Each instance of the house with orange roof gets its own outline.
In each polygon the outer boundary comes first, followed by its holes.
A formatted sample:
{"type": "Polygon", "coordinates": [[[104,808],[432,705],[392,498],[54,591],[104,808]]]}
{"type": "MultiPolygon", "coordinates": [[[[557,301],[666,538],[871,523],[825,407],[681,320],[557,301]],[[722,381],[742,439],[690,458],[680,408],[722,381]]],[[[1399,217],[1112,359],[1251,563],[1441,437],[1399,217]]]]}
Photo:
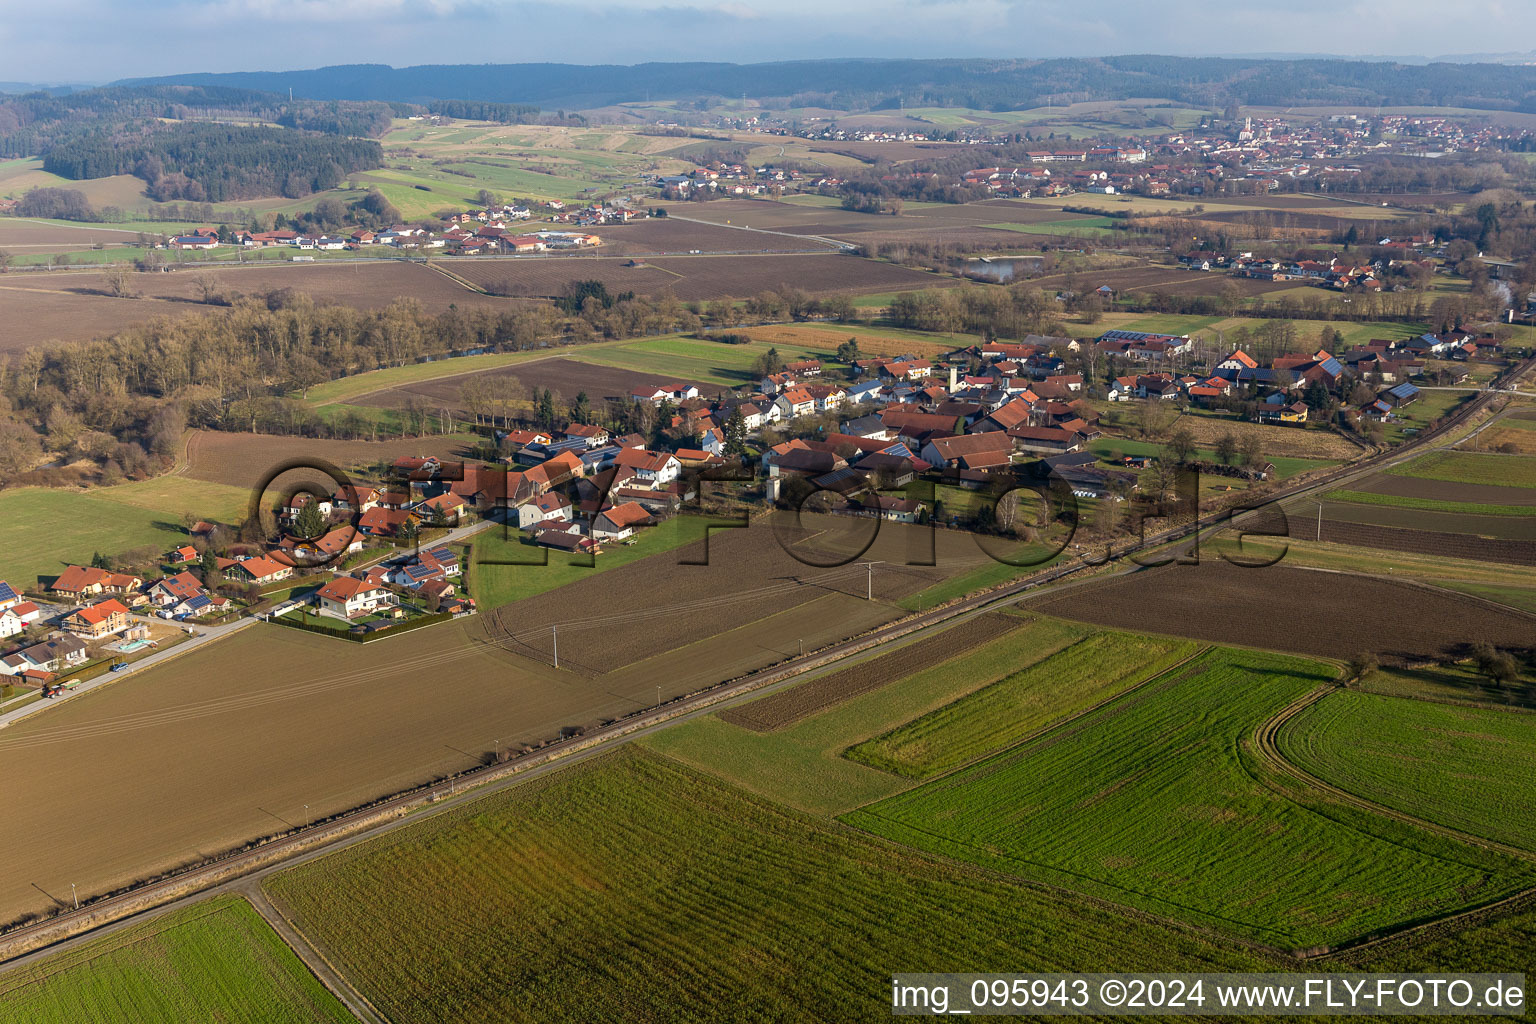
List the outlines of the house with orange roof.
{"type": "Polygon", "coordinates": [[[599,513],[593,520],[590,533],[592,537],[600,541],[607,540],[622,540],[631,536],[636,528],[651,525],[654,521],[650,513],[637,502],[629,501],[599,513]]]}
{"type": "Polygon", "coordinates": [[[62,621],[63,628],[76,636],[86,640],[99,640],[126,630],[131,624],[128,608],[116,599],[108,599],[73,612],[62,621]]]}

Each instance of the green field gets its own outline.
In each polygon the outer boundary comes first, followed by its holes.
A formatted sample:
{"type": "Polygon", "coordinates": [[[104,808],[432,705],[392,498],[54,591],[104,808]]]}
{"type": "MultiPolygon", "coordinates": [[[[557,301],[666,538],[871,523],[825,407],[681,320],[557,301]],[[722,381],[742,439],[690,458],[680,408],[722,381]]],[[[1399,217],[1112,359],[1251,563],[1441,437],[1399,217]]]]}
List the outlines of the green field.
{"type": "Polygon", "coordinates": [[[251,495],[248,489],[177,475],[165,475],[155,478],[91,490],[88,495],[159,513],[174,520],[188,514],[199,518],[228,523],[242,523],[248,514],[251,495]]]}
{"type": "Polygon", "coordinates": [[[1304,710],[1286,724],[1277,741],[1281,752],[1292,762],[1326,782],[1380,804],[1473,835],[1536,852],[1536,714],[1468,707],[1369,693],[1338,690],[1304,710]]]}
{"type": "MultiPolygon", "coordinates": [[[[1123,455],[1163,457],[1168,449],[1162,444],[1119,437],[1104,437],[1090,443],[1087,449],[1105,460],[1117,453],[1123,455]]],[[[1264,460],[1274,464],[1276,471],[1276,479],[1284,480],[1306,471],[1339,465],[1340,461],[1266,455],[1264,460]]],[[[1193,454],[1194,459],[1215,463],[1220,461],[1215,450],[1196,449],[1193,454]]],[[[1210,477],[1223,483],[1241,483],[1235,478],[1210,477]]]]}
{"type": "Polygon", "coordinates": [[[475,534],[469,564],[471,594],[483,612],[559,587],[582,578],[586,574],[603,571],[701,539],[710,523],[719,521],[709,517],[681,514],[636,531],[637,543],[628,546],[621,542],[605,543],[597,556],[559,552],[526,543],[518,530],[494,527],[475,534]]]}
{"type": "Polygon", "coordinates": [[[144,1024],[150,1022],[206,1022],[264,1024],[350,1024],[355,1020],[244,899],[225,895],[54,955],[38,964],[0,976],[0,1019],[21,1024],[144,1024]]]}
{"type": "Polygon", "coordinates": [[[754,380],[750,369],[755,361],[773,347],[785,361],[814,358],[826,362],[838,343],[847,339],[829,334],[826,348],[812,348],[786,343],[753,342],[745,344],[728,344],[716,341],[682,337],[671,337],[628,342],[599,350],[583,347],[564,354],[569,358],[584,362],[634,371],[683,382],[736,387],[754,380]]]}
{"type": "MultiPolygon", "coordinates": [[[[912,778],[930,777],[1011,745],[1052,722],[1085,709],[1163,671],[1197,651],[1197,643],[1115,632],[1093,634],[1035,664],[1020,667],[1015,661],[998,666],[1004,673],[961,699],[850,749],[846,756],[865,764],[912,778]]],[[[973,678],[983,678],[973,666],[956,667],[973,678]]]]}
{"type": "Polygon", "coordinates": [[[665,758],[628,748],[273,877],[265,885],[384,1016],[395,1022],[652,1020],[674,1022],[889,1019],[889,974],[907,964],[937,970],[990,969],[1026,956],[1033,970],[1172,969],[1200,964],[1261,964],[1257,956],[1057,893],[1048,893],[943,862],[783,810],[665,758]]]}
{"type": "Polygon", "coordinates": [[[56,576],[68,564],[88,564],[94,552],[114,554],[149,545],[166,550],[188,539],[177,515],[156,511],[78,491],[57,489],[22,488],[0,492],[0,576],[19,588],[34,588],[38,576],[56,576]]]}
{"type": "Polygon", "coordinates": [[[1320,947],[1509,895],[1536,882],[1536,867],[1475,849],[1396,821],[1317,801],[1313,794],[1288,791],[1254,748],[1254,729],[1300,696],[1334,678],[1333,669],[1311,661],[1259,652],[1215,649],[1105,707],[987,761],[844,816],[844,820],[896,841],[976,863],[987,868],[1079,890],[1152,912],[1231,931],[1285,949],[1320,947]]]}
{"type": "Polygon", "coordinates": [[[1352,490],[1335,490],[1325,493],[1325,499],[1344,503],[1410,509],[1424,511],[1465,515],[1530,517],[1536,514],[1536,505],[1495,504],[1455,501],[1352,490]]]}
{"type": "Polygon", "coordinates": [[[1012,231],[1027,234],[1094,237],[1102,237],[1114,234],[1113,226],[1117,221],[1109,217],[1087,215],[1052,221],[1029,223],[1008,222],[984,225],[988,228],[1012,231]]]}
{"type": "MultiPolygon", "coordinates": [[[[1088,628],[1054,619],[1030,619],[1014,630],[974,651],[960,652],[951,661],[904,676],[804,720],[770,732],[753,732],[715,716],[700,717],[646,738],[645,745],[768,798],[814,814],[831,816],[906,789],[912,782],[843,757],[846,749],[962,699],[990,680],[1050,656],[1081,638],[1088,628]]],[[[890,655],[900,665],[900,648],[890,655]]]]}
{"type": "Polygon", "coordinates": [[[1391,475],[1462,483],[1504,486],[1515,488],[1536,488],[1536,457],[1455,451],[1434,451],[1386,471],[1391,475]]]}

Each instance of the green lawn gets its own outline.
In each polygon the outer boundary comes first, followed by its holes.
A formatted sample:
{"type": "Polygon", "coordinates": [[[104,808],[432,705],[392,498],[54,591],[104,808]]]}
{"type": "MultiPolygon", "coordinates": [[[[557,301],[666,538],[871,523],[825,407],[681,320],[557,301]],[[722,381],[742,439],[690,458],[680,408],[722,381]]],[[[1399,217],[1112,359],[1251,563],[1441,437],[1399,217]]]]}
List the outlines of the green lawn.
{"type": "MultiPolygon", "coordinates": [[[[1116,437],[1103,437],[1089,444],[1088,449],[1105,461],[1116,453],[1121,455],[1162,457],[1166,455],[1167,447],[1159,443],[1116,437]]],[[[1284,480],[1309,470],[1339,465],[1340,461],[1276,456],[1266,456],[1265,460],[1275,465],[1277,479],[1284,480]]],[[[1196,449],[1193,457],[1198,460],[1215,463],[1221,462],[1216,452],[1208,449],[1196,449]]],[[[1213,478],[1228,483],[1242,484],[1237,478],[1213,478]]]]}
{"type": "Polygon", "coordinates": [[[1466,515],[1530,517],[1536,514],[1536,505],[1490,504],[1471,502],[1465,502],[1350,490],[1335,490],[1325,493],[1325,499],[1345,503],[1410,509],[1424,511],[1466,515]]]}
{"type": "Polygon", "coordinates": [[[224,895],[85,944],[0,977],[0,1019],[29,1024],[142,1024],[146,1022],[207,1022],[263,1024],[350,1024],[355,1020],[243,898],[224,895]]]}
{"type": "Polygon", "coordinates": [[[165,550],[188,540],[178,515],[156,511],[78,491],[57,489],[21,488],[0,492],[0,576],[19,588],[34,588],[38,576],[56,576],[69,564],[89,564],[93,553],[115,554],[149,545],[165,550]]]}
{"type": "Polygon", "coordinates": [[[1315,662],[1265,653],[1216,648],[1097,711],[979,764],[843,816],[844,820],[898,842],[967,860],[990,869],[1079,890],[1159,914],[1233,931],[1287,949],[1323,946],[1494,899],[1536,883],[1536,866],[1493,855],[1386,818],[1315,801],[1311,794],[1293,791],[1269,771],[1252,746],[1255,728],[1308,690],[1333,680],[1335,670],[1315,662]]]}
{"type": "Polygon", "coordinates": [[[1036,970],[1145,969],[1262,963],[1254,954],[1061,894],[1045,892],[943,862],[778,808],[671,760],[630,747],[272,877],[265,885],[387,1019],[398,1022],[661,1020],[672,1022],[888,1019],[890,973],[903,965],[959,970],[1026,960],[1036,970]]]}
{"type": "Polygon", "coordinates": [[[608,570],[647,556],[671,550],[702,538],[713,518],[681,513],[636,533],[639,542],[629,546],[619,542],[605,543],[597,556],[553,551],[526,543],[520,531],[494,526],[475,535],[469,565],[471,593],[482,612],[582,579],[584,574],[608,570]]]}
{"type": "Polygon", "coordinates": [[[89,495],[158,513],[175,521],[185,514],[226,523],[241,523],[248,514],[251,495],[247,489],[230,485],[199,480],[179,475],[166,475],[155,478],[91,490],[89,495]]]}
{"type": "Polygon", "coordinates": [[[1453,451],[1434,451],[1387,471],[1390,475],[1463,483],[1502,486],[1517,488],[1536,488],[1536,457],[1529,456],[1453,451]]]}
{"type": "MultiPolygon", "coordinates": [[[[891,651],[877,668],[899,677],[812,717],[770,732],[755,732],[713,716],[695,719],[646,738],[644,744],[752,791],[808,813],[832,816],[911,787],[911,781],[843,757],[848,748],[949,705],[999,677],[1045,659],[1085,636],[1089,628],[1055,619],[1029,619],[1020,627],[973,651],[957,651],[953,660],[902,676],[902,648],[891,651]]],[[[801,685],[814,686],[815,679],[801,685]]]]}
{"type": "Polygon", "coordinates": [[[1093,634],[1041,661],[1026,666],[1010,661],[997,666],[1002,674],[983,676],[975,666],[963,663],[955,668],[977,679],[991,679],[982,688],[880,736],[851,748],[846,755],[856,761],[912,778],[927,778],[1011,745],[1053,721],[1079,711],[1162,672],[1197,650],[1197,643],[1116,632],[1093,634]]]}
{"type": "Polygon", "coordinates": [[[1330,784],[1383,805],[1478,836],[1536,852],[1536,715],[1468,707],[1369,693],[1338,690],[1289,720],[1278,739],[1280,749],[1291,761],[1330,784]]]}

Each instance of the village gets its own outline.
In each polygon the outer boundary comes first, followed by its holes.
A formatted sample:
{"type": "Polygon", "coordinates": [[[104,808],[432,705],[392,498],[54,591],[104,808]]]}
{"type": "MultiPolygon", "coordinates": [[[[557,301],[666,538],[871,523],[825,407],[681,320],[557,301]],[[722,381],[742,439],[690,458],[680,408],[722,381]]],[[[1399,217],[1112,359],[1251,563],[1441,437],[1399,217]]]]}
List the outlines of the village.
{"type": "MultiPolygon", "coordinates": [[[[553,427],[510,421],[493,429],[494,446],[478,461],[402,456],[383,478],[334,489],[297,488],[270,508],[265,541],[253,544],[247,524],[194,522],[185,543],[163,554],[160,576],[117,571],[102,557],[21,589],[0,583],[0,637],[9,640],[0,671],[45,696],[178,642],[191,626],[220,626],[254,617],[345,639],[366,639],[475,613],[465,580],[473,534],[497,527],[525,545],[595,562],[614,546],[640,544],[646,530],[698,503],[704,478],[747,480],[735,490],[746,503],[992,532],[1002,528],[987,504],[1020,484],[1062,486],[1087,506],[1178,501],[1164,457],[1103,448],[1103,420],[1118,408],[1176,406],[1187,414],[1301,430],[1334,428],[1364,437],[1393,422],[1419,398],[1426,375],[1458,383],[1467,379],[1466,365],[1500,359],[1497,340],[1459,330],[1280,354],[1262,362],[1240,348],[1204,358],[1191,337],[1114,329],[1086,339],[1039,336],[969,345],[939,358],[861,355],[851,341],[842,367],[810,358],[784,363],[770,353],[756,383],[707,395],[699,384],[671,380],[631,388],[624,401],[653,408],[661,432],[649,438],[575,420],[553,427]]],[[[1276,469],[1252,433],[1218,442],[1215,460],[1194,457],[1192,444],[1170,439],[1167,456],[1240,486],[1271,479],[1276,469]]],[[[1020,537],[1044,525],[1018,523],[1020,537]]]]}

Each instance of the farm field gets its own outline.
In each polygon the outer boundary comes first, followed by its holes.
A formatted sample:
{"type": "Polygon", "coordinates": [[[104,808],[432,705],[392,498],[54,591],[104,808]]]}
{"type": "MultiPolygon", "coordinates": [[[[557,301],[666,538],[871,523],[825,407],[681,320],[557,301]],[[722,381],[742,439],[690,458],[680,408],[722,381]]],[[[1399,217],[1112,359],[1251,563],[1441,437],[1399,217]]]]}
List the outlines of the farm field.
{"type": "Polygon", "coordinates": [[[1082,970],[1092,965],[1261,964],[1263,958],[1059,894],[1048,894],[900,849],[783,810],[672,761],[629,748],[268,879],[266,888],[389,1019],[397,1021],[494,1020],[583,1021],[607,1017],[616,1006],[635,1019],[658,1019],[648,1008],[664,1007],[667,1020],[797,1019],[812,1005],[821,1019],[862,1020],[888,1014],[889,963],[922,963],[961,971],[1027,953],[1043,969],[1082,970]],[[517,928],[484,928],[487,921],[518,921],[517,928]]]}
{"type": "Polygon", "coordinates": [[[241,523],[247,515],[251,495],[248,488],[199,480],[172,473],[154,478],[106,487],[94,488],[86,492],[87,496],[113,501],[158,513],[174,523],[186,516],[231,524],[241,523]]]}
{"type": "Polygon", "coordinates": [[[705,253],[768,253],[836,251],[834,245],[808,237],[800,238],[702,222],[687,214],[676,217],[638,219],[628,224],[605,225],[597,230],[602,241],[602,251],[616,255],[634,255],[687,254],[695,250],[705,253]]]}
{"type": "Polygon", "coordinates": [[[1027,667],[1008,663],[1001,674],[988,677],[980,688],[953,703],[907,723],[894,730],[851,748],[846,755],[861,763],[912,778],[925,779],[1016,743],[1049,723],[1079,711],[1161,673],[1198,650],[1197,643],[1120,633],[1095,633],[1027,667]]]}
{"type": "Polygon", "coordinates": [[[1498,504],[1451,500],[1360,490],[1335,490],[1325,493],[1325,499],[1348,504],[1386,507],[1474,517],[1489,516],[1511,516],[1530,517],[1536,514],[1536,504],[1498,504]]]}
{"type": "MultiPolygon", "coordinates": [[[[584,392],[596,407],[609,400],[628,401],[629,389],[640,386],[653,386],[662,382],[661,376],[600,364],[600,353],[592,352],[579,359],[569,355],[549,356],[471,373],[496,383],[511,404],[495,408],[496,415],[530,406],[533,388],[547,388],[556,393],[562,406],[584,392]]],[[[401,409],[412,401],[426,400],[432,407],[453,410],[462,415],[468,415],[461,391],[470,374],[456,374],[388,387],[351,397],[348,404],[333,407],[341,409],[401,409]]]]}
{"type": "Polygon", "coordinates": [[[1536,851],[1536,792],[1529,783],[1536,765],[1536,715],[1511,711],[1455,706],[1423,700],[1339,690],[1312,704],[1286,723],[1276,739],[1280,752],[1296,765],[1340,789],[1425,820],[1522,849],[1536,851]]]}
{"type": "Polygon", "coordinates": [[[0,921],[46,909],[75,882],[82,900],[197,857],[272,834],[479,763],[499,742],[503,750],[555,737],[564,727],[585,726],[654,704],[657,682],[667,682],[663,699],[682,691],[665,680],[617,675],[596,681],[505,654],[482,641],[475,618],[359,645],[275,625],[259,624],[0,731],[0,771],[12,782],[0,857],[19,868],[0,876],[0,921]],[[110,845],[78,843],[80,821],[113,836],[110,845]],[[75,771],[85,763],[111,763],[111,773],[75,771]]]}
{"type": "Polygon", "coordinates": [[[955,332],[938,334],[860,324],[808,323],[739,328],[735,330],[756,340],[781,347],[787,345],[817,350],[835,351],[835,346],[850,339],[857,341],[861,354],[867,356],[894,356],[912,354],[925,358],[933,358],[976,342],[977,336],[955,332]]]}
{"type": "Polygon", "coordinates": [[[28,487],[0,491],[0,576],[19,588],[35,589],[38,576],[55,577],[69,564],[89,564],[93,553],[114,554],[146,546],[167,549],[187,539],[179,515],[102,497],[95,492],[28,487]]]}
{"type": "Polygon", "coordinates": [[[61,953],[34,966],[0,975],[0,1018],[30,1024],[73,1024],[82,1020],[101,1024],[135,1024],[146,1021],[218,1021],[224,1024],[349,1024],[354,1018],[243,898],[226,896],[201,902],[61,953]]]}
{"type": "MultiPolygon", "coordinates": [[[[932,662],[939,654],[924,639],[736,708],[680,724],[643,740],[645,745],[762,796],[815,815],[836,815],[916,785],[913,780],[862,764],[843,755],[851,747],[961,699],[1001,673],[1045,659],[1084,636],[1084,627],[1054,619],[1024,618],[1010,631],[968,649],[958,645],[984,639],[962,631],[969,623],[949,631],[957,645],[948,659],[932,662]],[[764,724],[774,724],[772,731],[755,731],[764,724]]],[[[984,616],[999,626],[1011,613],[984,616]]]]}
{"type": "Polygon", "coordinates": [[[612,292],[632,291],[649,296],[669,291],[683,302],[749,296],[768,289],[788,287],[814,294],[915,289],[958,285],[959,281],[891,264],[842,254],[730,255],[668,256],[645,260],[642,266],[627,266],[632,260],[619,257],[546,257],[515,259],[489,259],[465,258],[445,264],[457,275],[480,286],[490,285],[516,296],[557,296],[572,282],[599,279],[612,292]]]}
{"type": "Polygon", "coordinates": [[[1029,604],[1032,611],[1133,631],[1177,634],[1205,640],[1343,659],[1367,650],[1387,661],[1413,661],[1439,657],[1481,638],[1497,646],[1522,646],[1530,641],[1531,619],[1516,612],[1490,609],[1469,620],[1462,604],[1453,596],[1395,580],[1339,575],[1280,565],[1257,569],[1233,566],[1208,554],[1197,566],[1175,565],[1106,578],[1054,597],[1048,592],[1029,604]]]}
{"type": "Polygon", "coordinates": [[[1495,482],[1459,482],[1384,472],[1355,483],[1355,489],[1386,499],[1429,500],[1443,502],[1460,502],[1476,507],[1488,505],[1536,506],[1536,488],[1526,488],[1495,482]]]}
{"type": "MultiPolygon", "coordinates": [[[[1442,553],[1419,553],[1407,551],[1357,547],[1313,540],[1299,524],[1288,538],[1276,539],[1254,536],[1245,539],[1243,546],[1261,560],[1281,556],[1291,567],[1310,567],[1373,575],[1398,576],[1487,597],[1522,608],[1518,600],[1528,586],[1535,592],[1529,572],[1517,566],[1450,556],[1442,553]]],[[[1523,610],[1536,611],[1535,607],[1523,610]]]]}
{"type": "MultiPolygon", "coordinates": [[[[257,485],[267,473],[282,463],[297,459],[321,460],[349,473],[365,470],[381,462],[409,456],[461,457],[475,439],[471,434],[450,434],[382,441],[339,440],[234,432],[194,430],[187,440],[184,475],[188,479],[245,489],[245,500],[249,501],[249,489],[257,485]]],[[[160,478],[170,488],[169,478],[160,478]]]]}
{"type": "Polygon", "coordinates": [[[789,513],[753,519],[749,527],[712,530],[706,552],[702,541],[652,560],[619,566],[480,616],[490,641],[524,658],[549,663],[553,655],[552,626],[558,626],[562,668],[594,675],[606,674],[678,685],[717,681],[795,654],[802,639],[806,650],[900,616],[896,600],[986,561],[968,535],[937,531],[933,566],[904,564],[925,551],[930,534],[921,527],[885,524],[860,560],[883,563],[870,575],[860,563],[820,569],[817,564],[845,557],[869,541],[871,522],[807,514],[798,527],[789,513]],[[864,599],[871,581],[874,601],[864,599]]]}
{"type": "Polygon", "coordinates": [[[1388,471],[1392,475],[1420,479],[1477,485],[1481,487],[1497,486],[1513,488],[1536,488],[1536,458],[1517,455],[1507,455],[1453,451],[1438,451],[1429,453],[1388,471]]]}
{"type": "Polygon", "coordinates": [[[1025,878],[1051,882],[1181,920],[1215,926],[1283,950],[1324,946],[1492,900],[1531,885],[1536,867],[1458,843],[1392,820],[1331,805],[1322,814],[1314,809],[1315,794],[1278,791],[1248,737],[1258,725],[1309,690],[1330,681],[1334,673],[1326,666],[1289,657],[1217,648],[1087,716],[962,771],[843,816],[843,820],[899,842],[1025,878]]]}
{"type": "Polygon", "coordinates": [[[157,318],[221,313],[228,308],[201,303],[198,279],[205,274],[227,291],[250,295],[285,288],[311,296],[317,303],[347,305],[365,309],[381,309],[407,295],[430,312],[442,312],[454,303],[461,308],[484,307],[513,309],[517,300],[479,294],[417,263],[381,259],[349,263],[281,264],[190,268],[168,273],[132,274],[129,282],[143,293],[141,298],[109,297],[104,273],[98,271],[66,270],[9,274],[0,279],[0,300],[6,307],[10,319],[0,351],[20,351],[31,346],[59,340],[81,340],[106,335],[157,318]]]}
{"type": "Polygon", "coordinates": [[[571,358],[576,361],[626,370],[638,375],[649,375],[648,383],[676,380],[734,388],[755,381],[751,368],[758,358],[774,348],[786,362],[804,359],[815,359],[836,368],[832,355],[837,345],[847,337],[827,332],[819,332],[798,345],[785,342],[756,342],[738,345],[686,337],[642,340],[591,352],[584,350],[573,353],[571,358]]]}
{"type": "Polygon", "coordinates": [[[1453,705],[1487,708],[1522,708],[1527,711],[1536,710],[1536,681],[1529,660],[1516,662],[1521,669],[1521,675],[1507,686],[1497,683],[1478,671],[1473,659],[1409,668],[1389,668],[1379,669],[1352,685],[1352,689],[1397,698],[1407,698],[1453,705]]]}
{"type": "MultiPolygon", "coordinates": [[[[913,642],[783,691],[719,713],[721,720],[758,732],[771,732],[788,727],[900,678],[928,669],[956,657],[955,651],[990,643],[1022,627],[1023,623],[1013,616],[991,613],[967,621],[930,637],[913,642]]],[[[1029,642],[1032,646],[1039,631],[1031,629],[1029,642]]]]}
{"type": "Polygon", "coordinates": [[[640,531],[636,545],[610,544],[597,556],[549,551],[524,543],[518,530],[494,526],[475,535],[469,563],[472,595],[482,611],[489,611],[633,562],[637,559],[670,551],[703,538],[710,521],[708,517],[682,514],[640,531]],[[547,551],[547,564],[540,564],[547,551]]]}
{"type": "MultiPolygon", "coordinates": [[[[1529,507],[1481,505],[1464,502],[1436,503],[1434,499],[1410,498],[1347,491],[1337,498],[1331,491],[1324,499],[1325,536],[1329,527],[1348,528],[1355,526],[1434,535],[1460,536],[1469,545],[1485,540],[1529,545],[1536,554],[1536,518],[1529,507]],[[1365,496],[1364,502],[1352,499],[1365,496]]],[[[1291,513],[1305,516],[1306,508],[1290,508],[1291,513]]]]}

